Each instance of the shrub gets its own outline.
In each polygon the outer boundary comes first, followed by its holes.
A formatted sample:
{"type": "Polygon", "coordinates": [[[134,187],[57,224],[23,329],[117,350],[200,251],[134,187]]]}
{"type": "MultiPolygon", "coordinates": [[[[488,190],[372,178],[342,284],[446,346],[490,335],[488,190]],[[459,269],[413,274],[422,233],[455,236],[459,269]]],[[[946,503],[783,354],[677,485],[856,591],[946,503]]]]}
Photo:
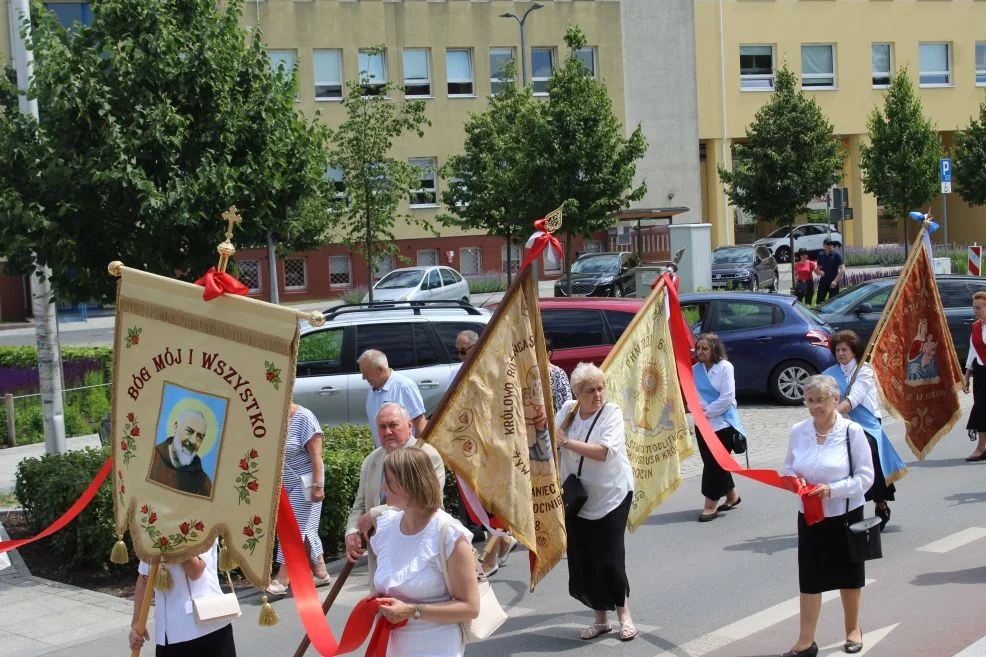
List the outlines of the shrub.
{"type": "MultiPolygon", "coordinates": [[[[39,391],[39,383],[37,365],[37,353],[35,347],[0,346],[0,394],[29,394],[39,391]]],[[[110,380],[112,375],[112,347],[61,347],[61,354],[64,386],[69,387],[80,386],[90,372],[99,372],[105,381],[110,380]]]]}
{"type": "Polygon", "coordinates": [[[368,292],[368,288],[364,286],[358,286],[342,294],[342,299],[344,303],[351,304],[357,304],[362,302],[364,297],[368,292]]]}
{"type": "Polygon", "coordinates": [[[470,294],[480,294],[504,291],[507,289],[506,276],[496,272],[490,272],[479,275],[468,277],[467,280],[470,294]]]}
{"type": "Polygon", "coordinates": [[[873,279],[887,277],[895,277],[899,276],[901,272],[901,268],[872,271],[847,271],[845,276],[840,286],[841,290],[873,279]]]}
{"type": "MultiPolygon", "coordinates": [[[[32,531],[36,533],[47,527],[59,517],[79,498],[95,476],[108,456],[108,448],[73,451],[22,460],[17,468],[14,493],[22,504],[32,531]]],[[[112,487],[103,485],[92,502],[65,528],[46,539],[51,550],[67,568],[100,564],[105,571],[109,569],[109,553],[116,540],[113,518],[112,487]]]]}

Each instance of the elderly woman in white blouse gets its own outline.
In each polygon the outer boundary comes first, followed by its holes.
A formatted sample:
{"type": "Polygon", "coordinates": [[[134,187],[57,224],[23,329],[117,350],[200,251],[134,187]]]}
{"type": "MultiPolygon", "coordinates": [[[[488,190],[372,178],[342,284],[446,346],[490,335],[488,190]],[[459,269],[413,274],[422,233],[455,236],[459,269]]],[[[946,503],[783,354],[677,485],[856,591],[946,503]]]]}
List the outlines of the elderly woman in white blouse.
{"type": "Polygon", "coordinates": [[[623,641],[633,640],[637,633],[628,608],[629,585],[625,565],[625,533],[633,492],[633,477],[626,446],[623,413],[616,404],[605,403],[604,375],[601,369],[591,363],[579,363],[572,373],[571,383],[576,399],[565,403],[556,415],[560,478],[563,482],[571,473],[579,476],[589,498],[576,514],[565,513],[568,539],[569,594],[595,611],[594,623],[580,633],[580,638],[587,640],[612,631],[607,612],[616,609],[620,628],[618,636],[623,641]]]}
{"type": "Polygon", "coordinates": [[[865,493],[873,483],[874,473],[870,448],[861,426],[836,412],[841,390],[834,378],[824,375],[808,377],[804,390],[804,399],[811,417],[792,426],[783,475],[796,477],[802,485],[815,485],[810,495],[822,497],[824,520],[810,526],[806,523],[803,508],[798,517],[798,552],[800,599],[800,635],[793,648],[782,657],[815,657],[819,651],[814,637],[824,592],[838,589],[842,600],[846,641],[842,649],[848,653],[859,653],[863,648],[859,617],[861,590],[865,579],[864,562],[855,562],[850,555],[845,523],[851,524],[862,520],[865,493]]]}

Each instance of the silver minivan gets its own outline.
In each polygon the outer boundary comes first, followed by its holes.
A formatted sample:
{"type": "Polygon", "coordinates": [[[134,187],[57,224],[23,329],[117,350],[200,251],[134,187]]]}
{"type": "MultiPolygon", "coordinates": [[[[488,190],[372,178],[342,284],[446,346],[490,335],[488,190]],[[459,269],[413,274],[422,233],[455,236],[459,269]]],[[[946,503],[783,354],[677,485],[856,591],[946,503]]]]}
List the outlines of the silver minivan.
{"type": "Polygon", "coordinates": [[[366,349],[379,349],[387,355],[390,367],[414,380],[422,396],[427,415],[438,404],[461,365],[455,349],[455,338],[462,330],[472,330],[480,335],[491,317],[490,311],[459,301],[434,302],[396,302],[382,307],[366,304],[343,305],[327,309],[325,326],[315,327],[303,324],[300,341],[293,398],[295,402],[310,409],[323,424],[333,426],[346,423],[367,424],[365,404],[369,386],[362,378],[355,359],[366,349]]]}

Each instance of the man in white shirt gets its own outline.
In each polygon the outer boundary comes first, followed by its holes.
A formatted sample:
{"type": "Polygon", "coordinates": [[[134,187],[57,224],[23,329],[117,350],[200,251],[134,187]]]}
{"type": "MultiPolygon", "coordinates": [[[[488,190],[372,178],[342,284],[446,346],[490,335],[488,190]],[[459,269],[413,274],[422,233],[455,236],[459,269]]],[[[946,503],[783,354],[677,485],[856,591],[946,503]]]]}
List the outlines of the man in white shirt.
{"type": "Polygon", "coordinates": [[[361,354],[357,361],[362,377],[371,387],[366,400],[366,411],[375,445],[380,448],[381,443],[375,423],[375,419],[380,408],[387,402],[395,402],[407,409],[412,421],[414,435],[418,436],[422,435],[426,423],[424,403],[416,384],[409,378],[392,370],[384,353],[374,349],[368,349],[361,354]]]}

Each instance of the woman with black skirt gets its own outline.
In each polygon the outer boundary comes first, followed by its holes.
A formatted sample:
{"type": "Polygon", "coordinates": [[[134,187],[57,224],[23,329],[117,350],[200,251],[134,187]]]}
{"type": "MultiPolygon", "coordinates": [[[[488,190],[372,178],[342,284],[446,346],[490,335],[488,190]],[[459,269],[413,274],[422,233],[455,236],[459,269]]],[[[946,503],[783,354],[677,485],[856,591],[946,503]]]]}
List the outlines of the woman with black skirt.
{"type": "Polygon", "coordinates": [[[845,525],[863,520],[864,492],[873,484],[874,474],[870,448],[862,427],[835,412],[841,390],[831,376],[818,375],[807,378],[803,394],[811,417],[792,427],[783,475],[797,477],[801,485],[816,485],[809,495],[821,497],[824,519],[810,526],[806,523],[803,508],[798,517],[798,550],[800,605],[800,634],[793,647],[782,657],[815,657],[818,653],[815,632],[820,612],[823,592],[839,589],[844,612],[845,641],[843,649],[846,653],[859,653],[863,647],[859,618],[861,589],[865,582],[864,562],[851,559],[845,525]]]}
{"type": "MultiPolygon", "coordinates": [[[[702,409],[717,437],[727,452],[733,451],[736,434],[745,435],[745,430],[739,419],[735,397],[735,382],[733,365],[726,359],[726,350],[716,333],[705,333],[698,336],[695,347],[696,358],[699,362],[692,367],[696,388],[700,396],[702,409]]],[[[698,445],[703,464],[701,491],[705,498],[703,511],[698,518],[698,522],[707,522],[717,518],[720,512],[728,511],[740,504],[741,498],[735,487],[732,475],[717,464],[703,437],[698,436],[698,445]],[[719,506],[719,500],[724,497],[725,501],[719,506]]]]}
{"type": "Polygon", "coordinates": [[[626,446],[623,413],[617,405],[605,402],[604,373],[592,363],[579,363],[572,374],[571,383],[576,399],[565,403],[556,415],[560,478],[563,482],[572,473],[580,478],[588,498],[578,513],[566,512],[565,521],[568,539],[567,551],[570,595],[594,611],[594,622],[580,633],[580,639],[589,640],[613,630],[607,612],[615,610],[620,625],[618,639],[629,642],[638,634],[628,608],[629,587],[625,563],[625,533],[633,492],[633,477],[626,446]]]}
{"type": "Polygon", "coordinates": [[[977,447],[966,460],[971,461],[986,460],[986,291],[978,291],[973,296],[973,310],[976,320],[972,327],[969,352],[966,365],[964,388],[966,394],[970,393],[970,380],[971,378],[974,401],[966,427],[971,439],[978,439],[977,447]]]}

